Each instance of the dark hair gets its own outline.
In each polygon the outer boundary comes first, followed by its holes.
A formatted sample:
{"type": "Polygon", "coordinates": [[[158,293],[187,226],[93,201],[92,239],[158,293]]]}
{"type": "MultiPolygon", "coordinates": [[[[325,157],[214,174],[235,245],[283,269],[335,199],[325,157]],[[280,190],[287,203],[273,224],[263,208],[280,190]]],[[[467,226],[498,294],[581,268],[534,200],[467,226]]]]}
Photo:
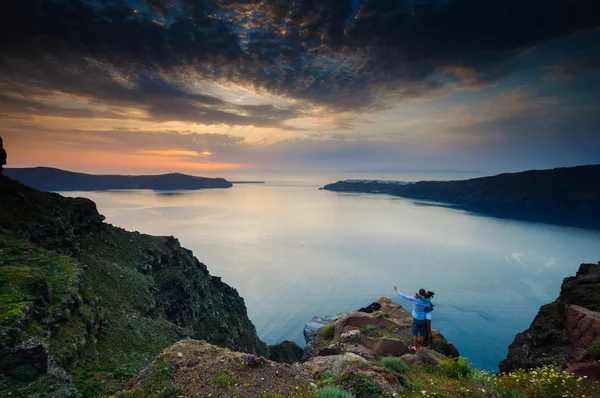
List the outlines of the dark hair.
{"type": "Polygon", "coordinates": [[[425,289],[421,288],[418,293],[420,294],[418,295],[425,295],[426,293],[425,289]]]}
{"type": "Polygon", "coordinates": [[[427,291],[426,296],[429,298],[433,298],[433,297],[435,293],[431,291],[427,291]]]}

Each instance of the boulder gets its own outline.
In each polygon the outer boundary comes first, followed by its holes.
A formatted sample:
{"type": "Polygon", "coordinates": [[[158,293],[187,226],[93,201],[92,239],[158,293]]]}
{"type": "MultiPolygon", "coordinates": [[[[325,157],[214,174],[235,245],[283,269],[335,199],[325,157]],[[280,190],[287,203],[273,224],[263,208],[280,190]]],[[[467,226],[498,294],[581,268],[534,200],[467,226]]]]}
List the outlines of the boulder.
{"type": "Polygon", "coordinates": [[[439,331],[432,329],[433,343],[430,348],[449,357],[458,357],[459,353],[457,349],[453,343],[447,341],[439,331]]]}
{"type": "Polygon", "coordinates": [[[356,354],[368,360],[370,360],[374,359],[374,355],[372,350],[365,346],[361,344],[346,344],[341,347],[341,348],[344,352],[356,354]]]}
{"type": "Polygon", "coordinates": [[[353,330],[359,330],[368,325],[374,325],[380,328],[393,328],[399,325],[385,317],[383,317],[381,312],[378,311],[373,313],[353,312],[347,314],[343,316],[336,322],[334,336],[334,340],[340,340],[342,334],[346,333],[353,330]]]}
{"type": "Polygon", "coordinates": [[[409,352],[409,348],[403,341],[395,339],[389,338],[367,338],[361,343],[365,346],[371,350],[375,354],[381,354],[387,356],[400,356],[409,352]]]}
{"type": "Polygon", "coordinates": [[[426,349],[420,350],[413,354],[406,354],[400,357],[407,365],[412,367],[417,366],[431,366],[436,367],[443,360],[447,358],[445,356],[435,351],[425,348],[426,349]]]}
{"type": "Polygon", "coordinates": [[[367,364],[367,361],[359,355],[352,353],[345,353],[341,355],[333,355],[321,357],[315,357],[304,363],[304,367],[314,376],[323,375],[321,374],[329,373],[337,375],[343,372],[344,370],[352,368],[362,364],[367,364]]]}

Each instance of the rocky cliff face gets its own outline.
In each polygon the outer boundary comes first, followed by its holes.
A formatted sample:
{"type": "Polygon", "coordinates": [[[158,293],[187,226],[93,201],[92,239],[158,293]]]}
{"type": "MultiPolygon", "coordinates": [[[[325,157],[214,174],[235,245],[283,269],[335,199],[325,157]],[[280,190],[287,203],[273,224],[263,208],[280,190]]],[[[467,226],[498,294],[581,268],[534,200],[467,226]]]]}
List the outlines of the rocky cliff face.
{"type": "Polygon", "coordinates": [[[68,199],[56,194],[38,192],[6,177],[0,177],[0,379],[0,392],[8,391],[31,396],[47,394],[62,396],[76,394],[75,389],[95,395],[115,391],[162,349],[172,343],[186,337],[201,339],[220,346],[244,352],[266,355],[266,345],[258,339],[254,326],[248,318],[244,301],[235,290],[210,274],[205,265],[201,263],[173,237],[155,237],[127,231],[104,223],[93,202],[86,199],[68,199]]]}
{"type": "Polygon", "coordinates": [[[578,375],[585,375],[600,381],[600,365],[594,348],[600,341],[600,263],[596,264],[582,264],[574,277],[565,278],[558,298],[552,303],[542,306],[529,329],[517,335],[514,341],[509,347],[509,351],[506,358],[500,363],[500,370],[506,372],[522,368],[531,368],[543,365],[558,365],[578,375]]]}
{"type": "Polygon", "coordinates": [[[3,141],[1,137],[0,138],[0,175],[2,175],[3,171],[3,167],[6,163],[7,159],[7,154],[4,148],[3,147],[3,141]]]}

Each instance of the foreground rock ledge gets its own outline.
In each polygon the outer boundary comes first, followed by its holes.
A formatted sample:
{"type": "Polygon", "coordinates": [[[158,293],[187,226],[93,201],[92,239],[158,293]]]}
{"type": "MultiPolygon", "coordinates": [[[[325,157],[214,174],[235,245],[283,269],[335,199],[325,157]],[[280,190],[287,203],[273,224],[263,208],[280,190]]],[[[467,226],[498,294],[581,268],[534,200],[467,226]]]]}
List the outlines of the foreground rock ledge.
{"type": "Polygon", "coordinates": [[[116,396],[153,396],[161,394],[171,396],[254,397],[314,397],[315,390],[324,377],[344,378],[348,375],[362,377],[373,383],[383,396],[394,396],[402,391],[407,380],[404,375],[384,367],[377,359],[382,356],[398,356],[408,367],[435,367],[448,356],[458,356],[457,349],[435,330],[434,349],[426,349],[415,354],[409,353],[406,341],[411,339],[410,330],[411,315],[405,309],[385,298],[380,298],[381,309],[372,313],[354,312],[340,314],[334,319],[316,317],[305,327],[305,335],[309,341],[303,362],[291,364],[277,362],[215,346],[204,341],[183,340],[164,350],[116,396]],[[318,332],[326,326],[330,328],[333,321],[335,325],[331,335],[318,332]]]}

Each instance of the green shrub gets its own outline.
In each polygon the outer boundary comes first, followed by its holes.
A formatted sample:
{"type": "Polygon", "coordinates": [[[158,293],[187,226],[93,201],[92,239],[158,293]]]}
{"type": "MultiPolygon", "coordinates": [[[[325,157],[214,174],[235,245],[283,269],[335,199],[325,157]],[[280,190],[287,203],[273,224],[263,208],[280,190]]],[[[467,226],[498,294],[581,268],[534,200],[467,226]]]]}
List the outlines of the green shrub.
{"type": "Polygon", "coordinates": [[[334,336],[335,326],[335,322],[331,322],[330,324],[322,328],[319,333],[321,336],[322,337],[326,339],[332,338],[334,336]]]}
{"type": "Polygon", "coordinates": [[[600,360],[600,338],[598,338],[588,346],[587,350],[590,355],[596,360],[600,360]]]}
{"type": "Polygon", "coordinates": [[[368,335],[375,332],[377,330],[377,326],[372,324],[371,324],[364,326],[361,330],[362,333],[366,335],[368,335]]]}
{"type": "Polygon", "coordinates": [[[408,367],[401,359],[397,357],[388,356],[386,357],[382,357],[380,360],[381,364],[385,367],[393,371],[403,373],[407,371],[408,367]]]}
{"type": "Polygon", "coordinates": [[[471,366],[468,362],[467,358],[458,356],[458,357],[450,358],[442,361],[439,363],[437,368],[440,373],[448,377],[457,378],[461,378],[466,377],[471,374],[472,370],[471,366]]]}
{"type": "Polygon", "coordinates": [[[339,384],[345,389],[349,391],[357,398],[370,398],[382,396],[383,392],[380,387],[364,375],[359,373],[354,369],[349,369],[342,374],[339,380],[339,384]]]}
{"type": "Polygon", "coordinates": [[[321,388],[316,391],[316,398],[353,398],[352,394],[348,393],[348,392],[333,386],[327,386],[322,388],[321,388]]]}

